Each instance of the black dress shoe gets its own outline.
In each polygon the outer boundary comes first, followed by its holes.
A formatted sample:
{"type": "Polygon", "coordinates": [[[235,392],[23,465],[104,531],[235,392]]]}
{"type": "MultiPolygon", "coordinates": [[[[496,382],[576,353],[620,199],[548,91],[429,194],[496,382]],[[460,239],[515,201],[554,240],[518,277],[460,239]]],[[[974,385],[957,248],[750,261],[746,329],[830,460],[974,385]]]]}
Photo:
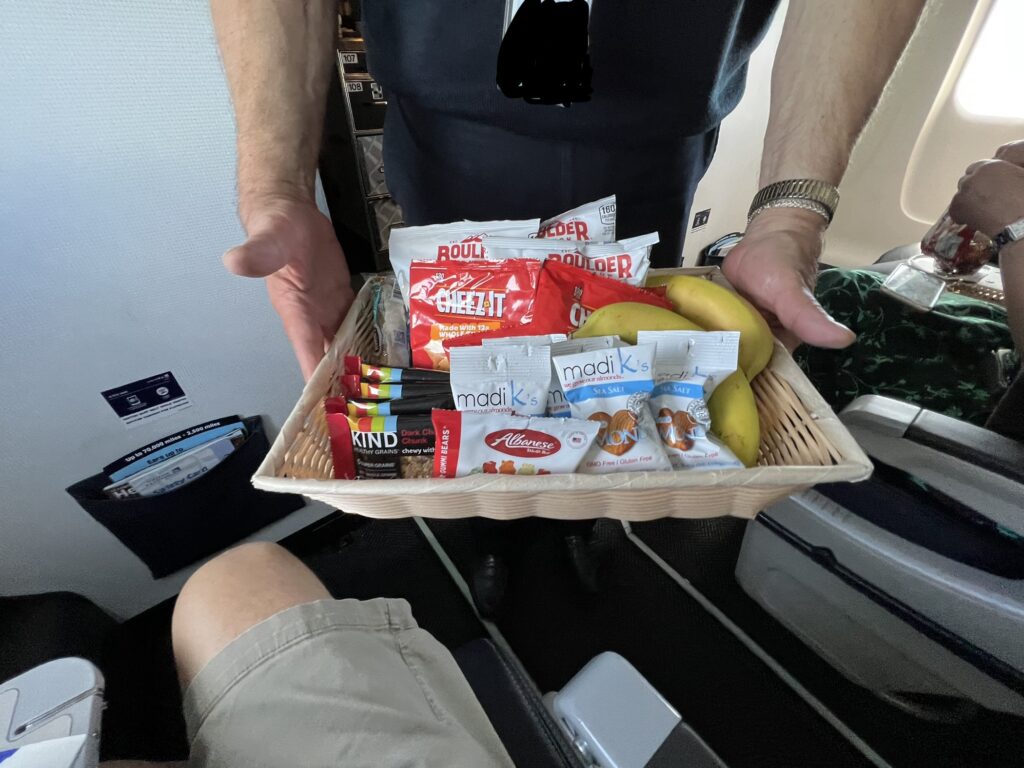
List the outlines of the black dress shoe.
{"type": "Polygon", "coordinates": [[[473,572],[470,584],[471,593],[477,610],[481,617],[491,620],[496,619],[500,612],[508,581],[508,567],[503,558],[495,555],[485,555],[478,563],[473,572]]]}
{"type": "Polygon", "coordinates": [[[566,546],[570,562],[576,574],[580,584],[587,593],[597,594],[600,590],[598,575],[598,562],[587,538],[579,534],[572,534],[565,537],[566,546]]]}

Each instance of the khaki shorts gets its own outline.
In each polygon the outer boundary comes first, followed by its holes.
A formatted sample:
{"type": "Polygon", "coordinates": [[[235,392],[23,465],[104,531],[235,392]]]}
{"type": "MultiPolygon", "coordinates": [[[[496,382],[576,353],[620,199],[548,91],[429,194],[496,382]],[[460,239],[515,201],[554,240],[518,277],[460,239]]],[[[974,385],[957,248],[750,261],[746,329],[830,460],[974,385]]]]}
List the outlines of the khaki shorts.
{"type": "Polygon", "coordinates": [[[405,600],[377,599],[369,601],[327,600],[292,607],[255,626],[234,641],[201,670],[184,695],[184,712],[191,744],[190,766],[209,768],[283,768],[295,766],[314,768],[460,767],[475,768],[513,765],[452,655],[427,632],[417,627],[405,600]]]}

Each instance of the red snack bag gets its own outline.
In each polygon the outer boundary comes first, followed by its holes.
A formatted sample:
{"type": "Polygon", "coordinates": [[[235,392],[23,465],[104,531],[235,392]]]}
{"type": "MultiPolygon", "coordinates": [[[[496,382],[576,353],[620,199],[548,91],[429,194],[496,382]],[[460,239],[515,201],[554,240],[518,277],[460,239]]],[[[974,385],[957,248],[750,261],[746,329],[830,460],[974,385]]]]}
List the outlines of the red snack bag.
{"type": "Polygon", "coordinates": [[[639,302],[672,310],[672,304],[664,297],[610,278],[597,275],[584,269],[549,259],[545,264],[538,285],[533,322],[537,326],[576,330],[582,326],[591,312],[609,304],[621,302],[639,302]]]}
{"type": "Polygon", "coordinates": [[[519,325],[530,321],[542,262],[527,258],[496,262],[473,261],[463,262],[413,262],[410,271],[410,340],[413,366],[421,368],[448,370],[447,340],[467,334],[519,325]]]}

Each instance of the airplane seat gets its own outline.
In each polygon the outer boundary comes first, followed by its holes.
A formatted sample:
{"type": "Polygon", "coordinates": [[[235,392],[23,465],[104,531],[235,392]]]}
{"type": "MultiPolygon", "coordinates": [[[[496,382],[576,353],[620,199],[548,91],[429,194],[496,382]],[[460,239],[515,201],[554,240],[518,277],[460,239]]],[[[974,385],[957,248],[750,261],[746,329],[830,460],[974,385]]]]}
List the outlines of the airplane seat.
{"type": "Polygon", "coordinates": [[[32,595],[0,597],[0,681],[10,679],[46,662],[68,656],[82,657],[96,664],[100,663],[106,642],[117,625],[116,621],[86,597],[70,592],[53,592],[32,595]]]}
{"type": "Polygon", "coordinates": [[[489,639],[480,638],[469,642],[454,651],[453,655],[515,765],[542,768],[585,768],[579,756],[547,709],[540,694],[515,661],[489,639]]]}
{"type": "Polygon", "coordinates": [[[1024,554],[1024,444],[976,426],[890,398],[863,395],[848,406],[839,416],[876,464],[875,476],[863,483],[822,485],[784,500],[761,512],[747,528],[736,570],[737,581],[753,599],[846,677],[919,716],[951,720],[979,706],[1024,717],[1024,554]]]}

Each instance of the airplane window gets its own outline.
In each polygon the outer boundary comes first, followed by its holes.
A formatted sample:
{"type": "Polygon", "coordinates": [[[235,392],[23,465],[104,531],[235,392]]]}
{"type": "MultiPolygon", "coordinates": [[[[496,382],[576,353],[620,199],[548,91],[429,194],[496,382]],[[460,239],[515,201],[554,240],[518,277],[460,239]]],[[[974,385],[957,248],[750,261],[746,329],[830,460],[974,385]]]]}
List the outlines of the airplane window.
{"type": "Polygon", "coordinates": [[[999,119],[1024,120],[1024,89],[1019,87],[1018,76],[1024,69],[1024,49],[1019,40],[1020,30],[1024,28],[1024,3],[1019,0],[996,0],[972,49],[956,88],[955,101],[959,108],[975,116],[999,119]]]}

